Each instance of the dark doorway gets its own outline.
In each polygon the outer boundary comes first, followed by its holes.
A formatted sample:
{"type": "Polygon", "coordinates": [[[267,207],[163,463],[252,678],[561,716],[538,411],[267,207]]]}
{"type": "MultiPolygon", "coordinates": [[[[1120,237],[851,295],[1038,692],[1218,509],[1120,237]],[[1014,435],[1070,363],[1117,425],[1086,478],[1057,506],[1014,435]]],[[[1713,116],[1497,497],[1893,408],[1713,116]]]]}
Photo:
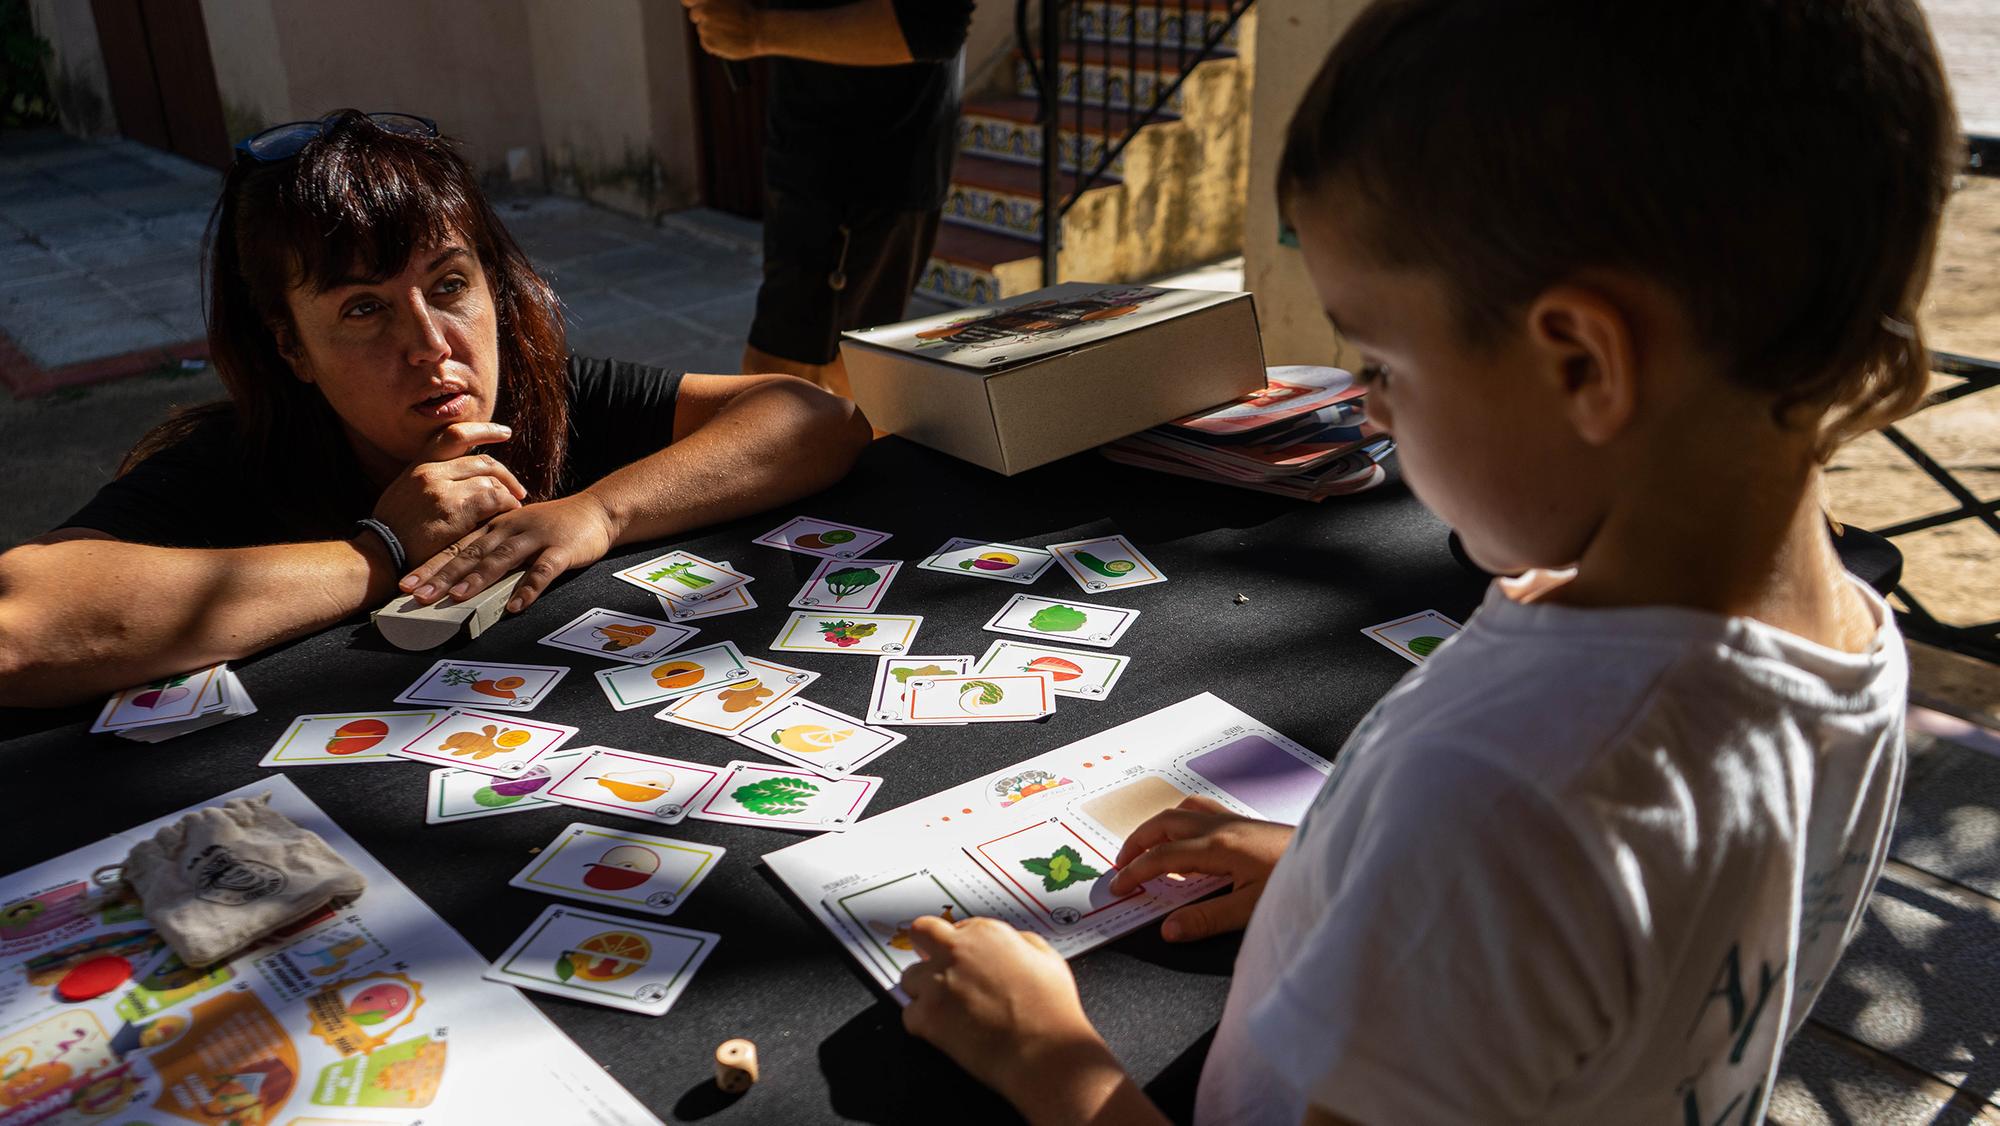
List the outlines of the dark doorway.
{"type": "Polygon", "coordinates": [[[231,144],[228,138],[199,0],[91,0],[120,131],[129,138],[218,168],[229,164],[231,144]]]}
{"type": "Polygon", "coordinates": [[[738,85],[732,87],[727,64],[702,50],[692,22],[683,21],[688,47],[699,136],[699,154],[703,200],[708,207],[753,219],[762,218],[763,186],[762,157],[767,69],[763,60],[750,60],[735,64],[738,85]]]}

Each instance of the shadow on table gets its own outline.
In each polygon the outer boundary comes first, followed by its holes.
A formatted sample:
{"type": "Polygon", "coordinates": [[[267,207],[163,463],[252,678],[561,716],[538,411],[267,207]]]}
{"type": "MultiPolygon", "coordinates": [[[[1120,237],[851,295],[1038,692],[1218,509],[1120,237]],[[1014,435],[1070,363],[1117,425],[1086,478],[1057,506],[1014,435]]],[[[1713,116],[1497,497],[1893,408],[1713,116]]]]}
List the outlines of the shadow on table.
{"type": "Polygon", "coordinates": [[[827,1081],[832,1109],[840,1118],[871,1123],[932,1123],[948,1117],[956,1123],[1019,1123],[1024,1120],[998,1096],[990,1093],[948,1057],[903,1030],[900,1007],[886,998],[848,1021],[819,1045],[820,1070],[827,1081]]]}

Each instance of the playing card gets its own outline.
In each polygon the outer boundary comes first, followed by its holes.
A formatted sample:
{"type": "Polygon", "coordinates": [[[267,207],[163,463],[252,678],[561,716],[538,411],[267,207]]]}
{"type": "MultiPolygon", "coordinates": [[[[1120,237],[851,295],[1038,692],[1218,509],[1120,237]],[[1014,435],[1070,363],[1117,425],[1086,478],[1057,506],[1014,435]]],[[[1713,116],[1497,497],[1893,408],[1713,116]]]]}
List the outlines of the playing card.
{"type": "Polygon", "coordinates": [[[1176,420],[1168,425],[1211,435],[1229,435],[1254,430],[1303,415],[1365,392],[1350,373],[1341,369],[1320,366],[1294,365],[1267,368],[1267,387],[1224,406],[1209,409],[1176,420]]]}
{"type": "Polygon", "coordinates": [[[1085,591],[1092,592],[1150,585],[1168,580],[1123,534],[1051,545],[1049,549],[1058,562],[1085,591]]]}
{"type": "Polygon", "coordinates": [[[773,757],[829,776],[851,772],[906,740],[903,734],[867,726],[860,720],[811,701],[795,698],[769,713],[731,737],[734,741],[773,757]]]}
{"type": "Polygon", "coordinates": [[[558,749],[578,732],[575,727],[453,708],[429,728],[391,753],[401,757],[459,767],[483,774],[501,776],[522,776],[536,761],[558,749]]]}
{"type": "Polygon", "coordinates": [[[698,628],[597,608],[588,611],[560,629],[541,639],[540,644],[632,664],[645,663],[671,650],[700,632],[698,628]]]}
{"type": "Polygon", "coordinates": [[[213,683],[226,668],[226,663],[213,666],[120,691],[109,699],[90,731],[94,733],[113,732],[131,728],[172,722],[195,717],[208,705],[219,687],[213,683]]]}
{"type": "Polygon", "coordinates": [[[1053,692],[1059,696],[1095,700],[1106,699],[1130,662],[1130,657],[1111,654],[1093,653],[1023,642],[1001,640],[994,642],[970,671],[978,674],[1001,673],[1046,673],[1051,677],[1053,692]]]}
{"type": "MultiPolygon", "coordinates": [[[[913,725],[907,714],[908,680],[914,676],[940,676],[967,673],[974,659],[968,656],[943,656],[931,657],[891,655],[880,657],[867,715],[869,722],[876,724],[913,725]]],[[[962,725],[962,720],[929,721],[937,725],[962,725]]]]}
{"type": "Polygon", "coordinates": [[[668,1012],[720,938],[715,934],[561,906],[552,906],[483,974],[486,980],[654,1016],[668,1012]]]}
{"type": "Polygon", "coordinates": [[[720,616],[754,608],[758,605],[747,586],[737,586],[705,602],[686,604],[676,602],[662,594],[657,596],[661,608],[672,622],[683,622],[720,616]]]}
{"type": "Polygon", "coordinates": [[[685,605],[692,606],[705,602],[752,581],[752,577],[732,569],[726,565],[707,560],[685,551],[673,551],[613,573],[615,578],[685,605]]]}
{"type": "MultiPolygon", "coordinates": [[[[114,733],[124,739],[152,744],[162,742],[236,718],[255,713],[257,709],[234,671],[223,664],[214,667],[214,675],[209,681],[194,715],[188,717],[168,719],[117,729],[114,733]]],[[[156,690],[170,698],[177,678],[168,678],[164,688],[156,690]]],[[[141,690],[140,699],[145,698],[146,690],[141,690]]]]}
{"type": "Polygon", "coordinates": [[[787,605],[797,609],[831,611],[835,610],[865,613],[873,610],[880,604],[902,563],[898,561],[866,560],[827,560],[820,564],[806,583],[787,605]]]}
{"type": "Polygon", "coordinates": [[[296,718],[257,765],[277,766],[385,761],[393,758],[392,749],[405,744],[437,722],[445,709],[304,715],[296,718]]]}
{"type": "Polygon", "coordinates": [[[910,924],[917,918],[933,914],[954,923],[974,916],[975,912],[930,869],[921,869],[913,873],[893,874],[864,881],[859,887],[823,901],[835,916],[847,924],[886,980],[892,983],[899,979],[903,971],[920,960],[910,938],[910,924]]]}
{"type": "Polygon", "coordinates": [[[1415,664],[1421,664],[1447,639],[1461,630],[1462,626],[1434,610],[1428,610],[1363,629],[1364,634],[1415,664]]]}
{"type": "Polygon", "coordinates": [[[938,677],[912,677],[909,682],[909,716],[916,721],[945,719],[978,722],[1026,721],[1038,719],[1057,710],[1050,675],[1038,672],[1029,674],[970,675],[938,677]]]}
{"type": "Polygon", "coordinates": [[[659,703],[708,689],[737,682],[751,675],[743,655],[732,642],[725,641],[670,655],[650,664],[599,670],[593,675],[614,709],[622,711],[659,703]]]}
{"type": "Polygon", "coordinates": [[[395,698],[395,702],[407,704],[439,704],[526,712],[537,706],[569,671],[567,666],[482,663],[454,660],[439,660],[417,681],[395,698]]]}
{"type": "Polygon", "coordinates": [[[744,681],[682,697],[657,713],[656,718],[724,736],[736,734],[817,679],[817,673],[755,658],[746,658],[746,662],[756,679],[744,681]]]}
{"type": "Polygon", "coordinates": [[[852,825],[882,781],[876,777],[852,775],[831,779],[808,772],[744,761],[733,761],[722,781],[705,792],[689,815],[697,819],[806,831],[839,831],[852,825]]]}
{"type": "Polygon", "coordinates": [[[795,518],[752,541],[757,544],[829,559],[848,560],[857,558],[891,538],[892,534],[803,516],[795,518]]]}
{"type": "Polygon", "coordinates": [[[919,568],[953,574],[960,574],[1026,585],[1034,583],[1055,561],[1051,553],[1043,549],[953,537],[935,553],[918,564],[919,568]]]}
{"type": "Polygon", "coordinates": [[[671,914],[720,862],[725,851],[720,847],[620,831],[586,823],[572,823],[509,882],[512,887],[659,915],[671,914]]]}
{"type": "Polygon", "coordinates": [[[457,767],[442,767],[430,772],[426,816],[426,823],[437,824],[547,807],[553,804],[535,796],[582,756],[580,752],[566,751],[545,756],[516,778],[502,779],[457,767]]]}
{"type": "Polygon", "coordinates": [[[768,647],[775,651],[873,654],[908,652],[924,619],[916,615],[865,615],[836,612],[796,612],[789,617],[768,647]]]}
{"type": "Polygon", "coordinates": [[[544,799],[581,808],[609,812],[663,824],[675,824],[686,817],[689,805],[703,789],[725,773],[718,768],[692,762],[596,746],[541,794],[544,799]]]}
{"type": "Polygon", "coordinates": [[[1140,615],[1139,611],[1088,603],[1073,603],[1017,593],[983,626],[988,631],[1013,634],[1044,640],[1062,641],[1099,647],[1111,647],[1140,615]]]}

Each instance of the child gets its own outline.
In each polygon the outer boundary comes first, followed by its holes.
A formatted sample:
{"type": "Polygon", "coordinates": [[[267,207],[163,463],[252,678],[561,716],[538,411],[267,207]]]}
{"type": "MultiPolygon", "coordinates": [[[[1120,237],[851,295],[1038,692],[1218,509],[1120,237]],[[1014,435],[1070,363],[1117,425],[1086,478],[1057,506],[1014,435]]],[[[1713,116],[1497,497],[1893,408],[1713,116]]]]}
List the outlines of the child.
{"type": "MultiPolygon", "coordinates": [[[[1762,1120],[1781,1051],[1829,977],[1882,863],[1901,785],[1906,663],[1884,602],[1841,570],[1817,501],[1822,463],[1840,441],[1906,412],[1924,392],[1927,365],[1914,322],[1955,160],[1956,129],[1933,43],[1914,0],[1377,0],[1335,48],[1294,117],[1279,178],[1281,201],[1328,317],[1367,361],[1371,415],[1397,436],[1405,479],[1498,581],[1468,628],[1403,681],[1359,726],[1297,832],[1194,803],[1150,820],[1123,847],[1114,893],[1170,871],[1228,876],[1235,889],[1165,920],[1170,941],[1248,926],[1198,1099],[1198,1122],[1752,1123],[1762,1120]]],[[[1147,1121],[1158,1117],[1086,1020],[1064,965],[1040,940],[989,920],[919,920],[905,1021],[1039,1121],[1147,1121]]]]}

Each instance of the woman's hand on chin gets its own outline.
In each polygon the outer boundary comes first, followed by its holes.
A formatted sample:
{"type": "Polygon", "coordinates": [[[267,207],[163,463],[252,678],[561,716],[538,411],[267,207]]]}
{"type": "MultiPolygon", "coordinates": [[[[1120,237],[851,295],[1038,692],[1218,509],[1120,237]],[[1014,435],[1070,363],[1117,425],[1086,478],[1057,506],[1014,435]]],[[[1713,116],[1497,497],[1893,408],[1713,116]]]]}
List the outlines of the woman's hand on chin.
{"type": "Polygon", "coordinates": [[[527,571],[506,606],[509,613],[525,610],[554,579],[569,570],[586,567],[603,557],[618,539],[617,521],[601,501],[586,491],[559,499],[527,505],[495,517],[489,523],[435,554],[399,582],[400,589],[427,603],[446,596],[463,601],[515,571],[527,571]]]}

